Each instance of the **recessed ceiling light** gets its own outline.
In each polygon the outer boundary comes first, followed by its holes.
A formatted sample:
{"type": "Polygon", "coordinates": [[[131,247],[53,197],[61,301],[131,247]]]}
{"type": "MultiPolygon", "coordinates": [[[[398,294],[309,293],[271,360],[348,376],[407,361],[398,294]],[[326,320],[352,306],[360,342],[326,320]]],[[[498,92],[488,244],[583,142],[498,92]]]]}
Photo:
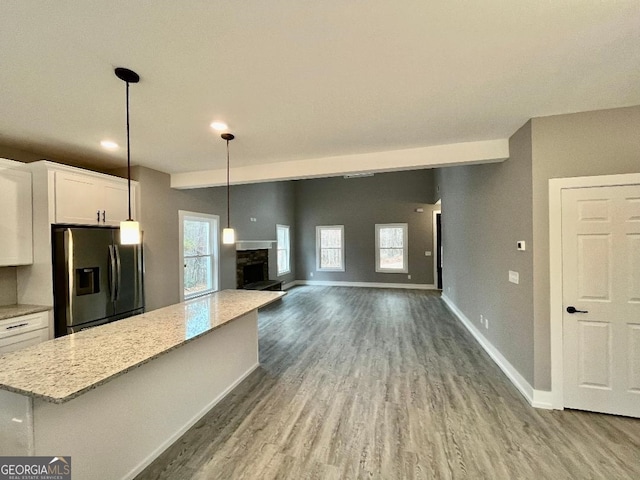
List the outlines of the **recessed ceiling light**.
{"type": "Polygon", "coordinates": [[[227,124],[223,122],[215,121],[210,124],[211,128],[217,131],[223,131],[228,129],[228,125],[227,124]]]}
{"type": "Polygon", "coordinates": [[[112,141],[108,140],[104,140],[100,142],[100,145],[104,148],[108,150],[114,150],[118,148],[119,146],[118,144],[112,141]]]}

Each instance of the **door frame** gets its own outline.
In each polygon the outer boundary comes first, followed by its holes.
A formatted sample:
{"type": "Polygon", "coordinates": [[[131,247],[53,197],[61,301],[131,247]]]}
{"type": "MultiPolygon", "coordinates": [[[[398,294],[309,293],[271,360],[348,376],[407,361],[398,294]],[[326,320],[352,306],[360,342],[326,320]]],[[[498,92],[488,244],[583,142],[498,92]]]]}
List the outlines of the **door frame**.
{"type": "Polygon", "coordinates": [[[432,231],[433,235],[432,244],[433,273],[433,284],[437,290],[437,261],[438,257],[437,246],[437,236],[438,232],[437,221],[437,215],[440,214],[441,216],[441,204],[436,204],[434,209],[432,212],[432,231]]]}
{"type": "Polygon", "coordinates": [[[640,185],[640,173],[625,174],[582,177],[555,178],[549,180],[549,258],[550,288],[550,336],[551,358],[551,404],[554,409],[564,409],[564,398],[563,385],[564,380],[563,349],[563,289],[562,246],[562,190],[569,189],[634,185],[640,185]]]}

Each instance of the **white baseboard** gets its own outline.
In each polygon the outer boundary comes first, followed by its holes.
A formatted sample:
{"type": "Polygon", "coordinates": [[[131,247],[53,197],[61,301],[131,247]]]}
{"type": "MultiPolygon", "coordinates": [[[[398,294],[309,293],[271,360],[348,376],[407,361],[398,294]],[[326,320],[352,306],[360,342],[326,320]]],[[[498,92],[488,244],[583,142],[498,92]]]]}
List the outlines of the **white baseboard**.
{"type": "Polygon", "coordinates": [[[282,285],[282,291],[287,290],[298,285],[299,285],[298,280],[295,280],[290,282],[284,283],[282,285]]]}
{"type": "Polygon", "coordinates": [[[533,401],[531,405],[536,408],[545,409],[549,410],[554,409],[553,402],[553,391],[547,391],[537,390],[533,389],[533,401]]]}
{"type": "Polygon", "coordinates": [[[368,288],[384,288],[407,289],[430,290],[437,290],[434,284],[420,284],[398,283],[359,282],[336,281],[296,280],[295,282],[290,282],[298,285],[321,286],[361,287],[368,288]]]}
{"type": "Polygon", "coordinates": [[[536,408],[547,409],[552,409],[552,392],[535,390],[521,374],[510,363],[490,341],[485,338],[482,334],[475,326],[453,302],[443,293],[441,298],[452,312],[472,335],[498,366],[525,398],[530,405],[536,408]]]}

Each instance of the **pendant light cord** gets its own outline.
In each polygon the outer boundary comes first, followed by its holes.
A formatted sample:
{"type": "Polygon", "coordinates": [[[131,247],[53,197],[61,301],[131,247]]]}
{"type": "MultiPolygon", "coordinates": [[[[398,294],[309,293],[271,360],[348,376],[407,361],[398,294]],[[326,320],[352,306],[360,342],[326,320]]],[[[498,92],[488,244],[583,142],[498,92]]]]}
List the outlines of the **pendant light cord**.
{"type": "Polygon", "coordinates": [[[227,220],[228,220],[227,224],[227,228],[230,228],[230,171],[229,148],[229,141],[227,138],[226,142],[227,152],[227,220]]]}
{"type": "Polygon", "coordinates": [[[130,133],[129,110],[129,82],[126,82],[126,119],[127,141],[127,167],[128,189],[128,221],[132,221],[131,206],[131,184],[130,147],[130,133]]]}

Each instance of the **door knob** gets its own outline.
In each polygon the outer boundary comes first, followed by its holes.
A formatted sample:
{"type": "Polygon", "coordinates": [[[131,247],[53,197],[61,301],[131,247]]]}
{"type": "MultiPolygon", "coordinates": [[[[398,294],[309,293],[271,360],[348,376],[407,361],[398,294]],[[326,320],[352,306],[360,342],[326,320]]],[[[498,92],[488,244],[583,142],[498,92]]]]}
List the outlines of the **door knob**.
{"type": "Polygon", "coordinates": [[[588,311],[584,310],[579,310],[577,309],[573,306],[568,306],[566,309],[566,310],[569,314],[580,313],[588,313],[588,311]]]}

